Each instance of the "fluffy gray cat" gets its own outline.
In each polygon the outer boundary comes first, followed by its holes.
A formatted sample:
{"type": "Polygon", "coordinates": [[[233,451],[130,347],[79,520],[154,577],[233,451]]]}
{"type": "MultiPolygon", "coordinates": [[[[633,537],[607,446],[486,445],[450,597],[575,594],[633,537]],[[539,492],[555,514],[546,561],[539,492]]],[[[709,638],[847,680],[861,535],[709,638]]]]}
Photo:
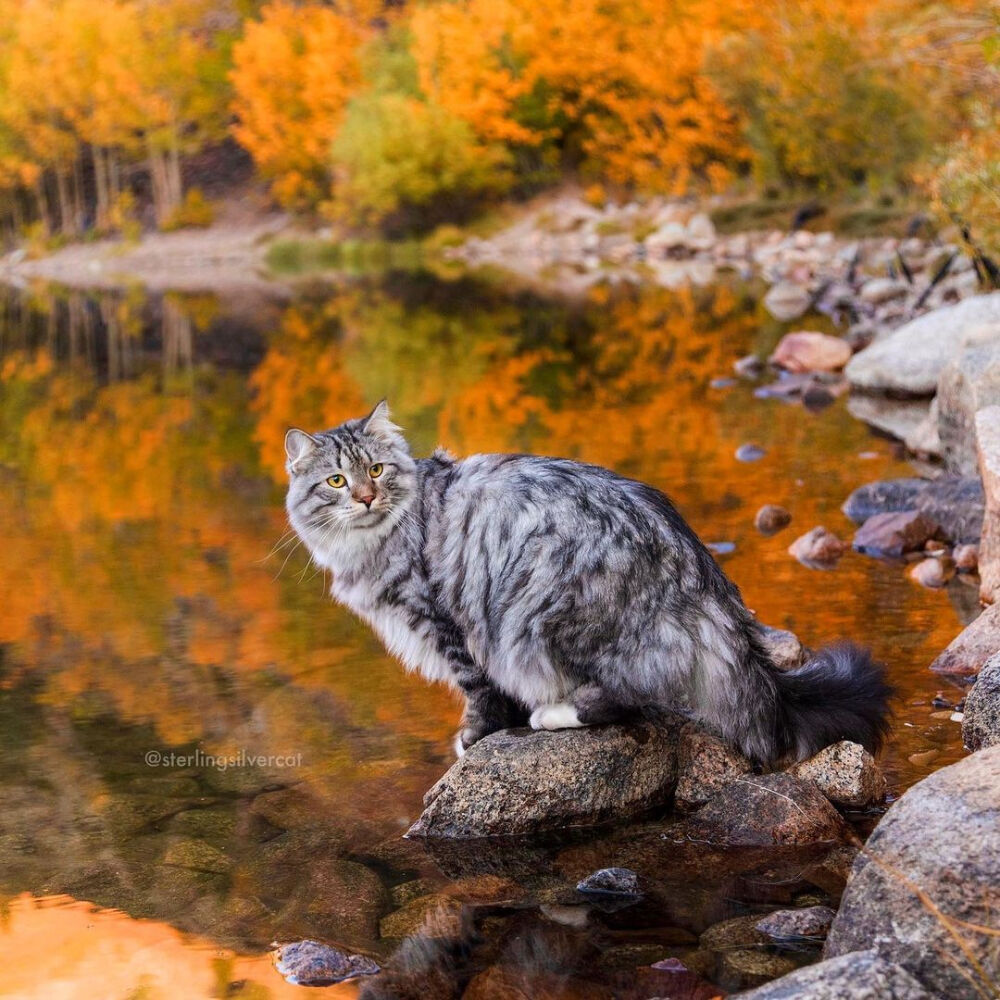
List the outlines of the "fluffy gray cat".
{"type": "Polygon", "coordinates": [[[767,764],[784,757],[803,758],[838,740],[849,739],[876,750],[885,733],[888,691],[882,671],[860,648],[845,644],[822,651],[801,668],[783,673],[772,663],[762,644],[759,627],[731,582],[666,497],[656,489],[593,465],[529,455],[476,455],[460,461],[440,450],[427,459],[414,459],[384,400],[367,416],[315,435],[294,428],[286,434],[289,521],[318,564],[332,571],[332,596],[368,622],[406,667],[455,685],[466,695],[466,711],[456,743],[458,753],[495,730],[527,721],[536,729],[558,729],[617,721],[658,706],[686,710],[713,728],[753,760],[767,764]]]}

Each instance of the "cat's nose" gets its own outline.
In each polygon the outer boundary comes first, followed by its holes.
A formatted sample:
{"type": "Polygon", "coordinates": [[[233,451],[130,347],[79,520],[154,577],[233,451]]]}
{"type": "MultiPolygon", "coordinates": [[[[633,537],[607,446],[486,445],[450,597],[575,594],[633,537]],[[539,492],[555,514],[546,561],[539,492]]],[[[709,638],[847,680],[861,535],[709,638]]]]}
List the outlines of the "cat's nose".
{"type": "Polygon", "coordinates": [[[359,496],[357,499],[364,504],[369,509],[375,498],[374,494],[359,496]]]}

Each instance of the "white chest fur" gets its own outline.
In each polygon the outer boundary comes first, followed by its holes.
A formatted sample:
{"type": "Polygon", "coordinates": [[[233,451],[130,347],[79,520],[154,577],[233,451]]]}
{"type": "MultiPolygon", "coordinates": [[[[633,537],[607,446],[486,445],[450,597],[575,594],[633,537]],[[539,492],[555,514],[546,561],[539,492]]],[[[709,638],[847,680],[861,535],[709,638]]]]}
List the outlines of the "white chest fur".
{"type": "Polygon", "coordinates": [[[415,629],[410,622],[410,617],[403,609],[374,606],[369,589],[363,584],[346,585],[337,581],[336,576],[331,589],[332,596],[340,603],[352,610],[375,630],[390,653],[401,661],[408,670],[420,672],[426,679],[454,683],[453,673],[445,659],[440,655],[428,629],[419,621],[415,629]]]}

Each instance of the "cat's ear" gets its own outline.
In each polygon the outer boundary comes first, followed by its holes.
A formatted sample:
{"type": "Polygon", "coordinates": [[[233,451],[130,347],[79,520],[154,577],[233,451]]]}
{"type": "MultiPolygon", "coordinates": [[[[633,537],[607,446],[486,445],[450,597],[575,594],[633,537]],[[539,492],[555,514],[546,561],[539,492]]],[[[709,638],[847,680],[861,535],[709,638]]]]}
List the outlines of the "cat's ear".
{"type": "Polygon", "coordinates": [[[363,428],[364,432],[369,433],[375,436],[388,439],[400,434],[402,429],[391,420],[389,407],[387,402],[384,398],[375,407],[366,419],[363,428]]]}
{"type": "Polygon", "coordinates": [[[301,463],[312,453],[318,444],[318,440],[306,432],[296,428],[291,428],[285,434],[285,448],[287,460],[286,468],[291,473],[296,472],[301,463]]]}

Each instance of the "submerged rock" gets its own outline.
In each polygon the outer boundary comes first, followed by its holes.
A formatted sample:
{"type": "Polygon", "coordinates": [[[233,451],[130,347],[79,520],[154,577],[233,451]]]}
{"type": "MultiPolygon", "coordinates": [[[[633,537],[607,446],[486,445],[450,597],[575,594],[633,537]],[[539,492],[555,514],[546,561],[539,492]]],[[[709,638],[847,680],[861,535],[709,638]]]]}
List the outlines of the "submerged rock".
{"type": "Polygon", "coordinates": [[[638,875],[630,869],[618,867],[613,867],[598,870],[580,881],[576,887],[579,892],[588,894],[621,896],[633,898],[639,898],[642,894],[638,875]]]}
{"type": "Polygon", "coordinates": [[[775,504],[766,504],[758,510],[754,520],[755,528],[764,535],[773,535],[785,527],[792,521],[792,515],[786,508],[775,504]]]}
{"type": "Polygon", "coordinates": [[[1000,953],[996,936],[976,929],[995,928],[1000,897],[1000,747],[989,748],[938,771],[909,789],[889,810],[877,826],[855,864],[824,952],[830,958],[873,947],[883,959],[903,966],[930,991],[945,997],[968,997],[988,994],[991,984],[1000,981],[1000,953]]]}
{"type": "Polygon", "coordinates": [[[381,971],[379,965],[367,956],[347,953],[313,940],[305,940],[281,946],[274,954],[274,964],[279,973],[292,985],[319,987],[328,986],[359,977],[374,975],[381,971]]]}
{"type": "Polygon", "coordinates": [[[505,730],[492,734],[471,747],[425,796],[425,810],[406,835],[427,838],[464,838],[532,834],[635,818],[668,802],[676,784],[678,732],[684,721],[669,717],[657,725],[650,722],[559,731],[505,730]]]}
{"type": "Polygon", "coordinates": [[[840,538],[822,526],[817,526],[798,538],[788,549],[789,554],[805,565],[816,568],[828,568],[838,561],[846,550],[847,546],[840,538]]]}
{"type": "Polygon", "coordinates": [[[802,968],[751,991],[741,994],[741,1000],[935,1000],[915,978],[899,965],[881,958],[875,950],[857,951],[802,968]]]}
{"type": "Polygon", "coordinates": [[[874,757],[860,745],[849,741],[841,741],[826,748],[807,760],[797,764],[790,769],[789,773],[812,783],[833,803],[849,808],[863,809],[883,802],[886,794],[886,781],[874,757]]]}
{"type": "Polygon", "coordinates": [[[1000,649],[1000,605],[994,605],[987,608],[951,642],[930,666],[931,670],[938,673],[967,676],[979,673],[993,654],[1000,649]]]}
{"type": "Polygon", "coordinates": [[[848,379],[854,387],[867,391],[929,396],[934,393],[943,370],[961,348],[968,333],[982,323],[1000,321],[1000,291],[992,294],[972,297],[956,305],[941,308],[909,322],[876,341],[853,357],[845,369],[848,379]]]}
{"type": "Polygon", "coordinates": [[[867,519],[855,534],[852,545],[855,550],[865,554],[883,558],[900,558],[908,553],[922,549],[926,542],[939,534],[940,530],[936,523],[917,509],[892,513],[877,514],[867,519]]]}
{"type": "Polygon", "coordinates": [[[840,338],[817,332],[807,331],[799,331],[784,335],[769,359],[770,363],[791,372],[800,373],[816,371],[835,371],[841,369],[851,358],[852,352],[849,344],[840,338]]]}
{"type": "Polygon", "coordinates": [[[979,750],[987,747],[1000,745],[1000,652],[996,652],[984,665],[980,671],[975,683],[966,697],[962,727],[963,741],[970,750],[979,750]]]}
{"type": "Polygon", "coordinates": [[[941,536],[953,543],[975,543],[979,540],[984,511],[984,491],[979,477],[943,477],[936,480],[909,478],[878,481],[866,484],[853,491],[842,506],[843,512],[856,523],[863,523],[878,514],[917,510],[939,525],[941,536]]]}
{"type": "Polygon", "coordinates": [[[721,845],[741,846],[827,843],[848,843],[856,840],[853,831],[814,785],[788,773],[740,776],[714,796],[695,814],[673,830],[672,839],[687,839],[721,845]]]}
{"type": "Polygon", "coordinates": [[[834,910],[827,906],[818,905],[797,909],[786,909],[773,912],[757,922],[755,926],[758,931],[774,940],[784,940],[798,938],[821,938],[825,937],[836,914],[834,910]]]}

